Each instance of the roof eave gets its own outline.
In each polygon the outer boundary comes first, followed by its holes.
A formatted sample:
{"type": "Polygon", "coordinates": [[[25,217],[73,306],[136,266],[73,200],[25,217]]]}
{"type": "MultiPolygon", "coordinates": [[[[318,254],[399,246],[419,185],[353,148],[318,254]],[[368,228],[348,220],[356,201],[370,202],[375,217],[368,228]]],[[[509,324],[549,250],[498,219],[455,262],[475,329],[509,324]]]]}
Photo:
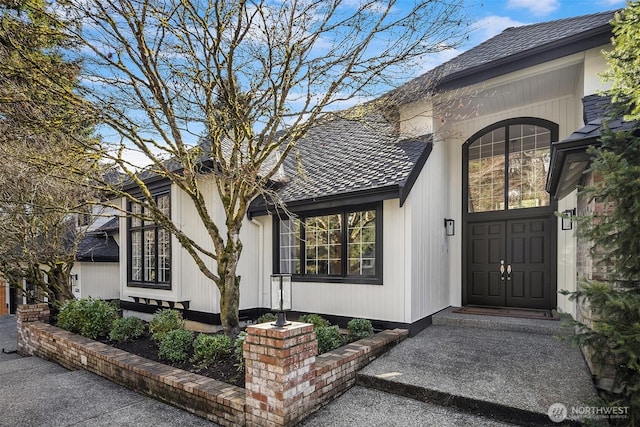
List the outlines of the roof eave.
{"type": "Polygon", "coordinates": [[[590,137],[564,142],[559,142],[552,145],[551,152],[551,160],[547,182],[546,189],[555,199],[562,199],[577,187],[579,181],[590,162],[590,157],[587,153],[588,147],[592,146],[596,147],[600,145],[599,136],[595,137],[590,137]],[[571,164],[575,164],[575,167],[570,167],[571,164]]]}
{"type": "Polygon", "coordinates": [[[448,90],[466,86],[543,63],[599,46],[608,44],[612,35],[610,24],[606,24],[575,35],[568,37],[503,58],[447,75],[438,82],[437,86],[438,90],[448,90]]]}

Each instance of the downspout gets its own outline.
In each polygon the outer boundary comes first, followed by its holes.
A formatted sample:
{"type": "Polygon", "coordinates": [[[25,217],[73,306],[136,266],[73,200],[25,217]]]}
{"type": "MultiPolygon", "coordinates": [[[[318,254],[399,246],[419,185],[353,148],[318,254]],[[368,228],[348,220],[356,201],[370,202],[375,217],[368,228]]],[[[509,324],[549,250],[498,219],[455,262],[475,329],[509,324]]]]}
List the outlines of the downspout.
{"type": "Polygon", "coordinates": [[[258,279],[259,305],[258,309],[264,306],[264,245],[264,227],[262,223],[254,218],[250,218],[251,223],[257,226],[259,230],[258,255],[258,265],[259,277],[258,279]]]}

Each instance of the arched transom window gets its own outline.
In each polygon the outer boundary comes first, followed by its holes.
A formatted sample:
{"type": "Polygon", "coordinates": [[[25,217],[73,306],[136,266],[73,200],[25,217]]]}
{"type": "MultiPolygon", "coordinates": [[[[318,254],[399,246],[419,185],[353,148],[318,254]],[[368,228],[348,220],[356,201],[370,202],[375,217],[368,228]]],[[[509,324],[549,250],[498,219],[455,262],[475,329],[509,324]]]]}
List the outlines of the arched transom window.
{"type": "Polygon", "coordinates": [[[470,213],[550,206],[550,197],[545,188],[550,159],[550,149],[551,141],[557,139],[557,124],[539,119],[515,119],[491,126],[473,136],[467,144],[468,213],[470,213]]]}

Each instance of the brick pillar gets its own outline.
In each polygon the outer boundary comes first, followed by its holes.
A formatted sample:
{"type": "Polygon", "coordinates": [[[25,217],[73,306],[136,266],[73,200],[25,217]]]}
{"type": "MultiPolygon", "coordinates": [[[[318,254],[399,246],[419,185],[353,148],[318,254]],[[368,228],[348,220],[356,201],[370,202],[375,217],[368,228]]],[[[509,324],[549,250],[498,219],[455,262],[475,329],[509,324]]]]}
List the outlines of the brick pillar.
{"type": "Polygon", "coordinates": [[[312,325],[292,321],[291,324],[281,328],[273,327],[269,322],[248,327],[244,347],[244,353],[246,368],[246,426],[292,426],[304,416],[312,403],[312,394],[315,390],[315,363],[317,351],[317,341],[312,325]]]}
{"type": "Polygon", "coordinates": [[[29,323],[39,321],[47,323],[49,321],[50,311],[47,303],[40,303],[38,304],[18,305],[16,314],[17,322],[17,350],[20,355],[26,356],[30,356],[34,354],[34,347],[30,343],[30,332],[26,326],[29,323]]]}

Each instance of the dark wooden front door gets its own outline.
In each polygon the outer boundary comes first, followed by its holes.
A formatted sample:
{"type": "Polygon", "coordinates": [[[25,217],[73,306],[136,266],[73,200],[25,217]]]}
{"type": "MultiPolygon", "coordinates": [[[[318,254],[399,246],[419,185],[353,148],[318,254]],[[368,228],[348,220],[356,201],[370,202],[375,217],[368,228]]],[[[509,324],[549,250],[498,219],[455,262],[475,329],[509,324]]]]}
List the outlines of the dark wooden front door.
{"type": "Polygon", "coordinates": [[[467,227],[467,242],[466,303],[470,305],[479,305],[551,309],[555,303],[555,283],[552,252],[552,235],[553,217],[536,217],[500,221],[470,222],[467,227]]]}

